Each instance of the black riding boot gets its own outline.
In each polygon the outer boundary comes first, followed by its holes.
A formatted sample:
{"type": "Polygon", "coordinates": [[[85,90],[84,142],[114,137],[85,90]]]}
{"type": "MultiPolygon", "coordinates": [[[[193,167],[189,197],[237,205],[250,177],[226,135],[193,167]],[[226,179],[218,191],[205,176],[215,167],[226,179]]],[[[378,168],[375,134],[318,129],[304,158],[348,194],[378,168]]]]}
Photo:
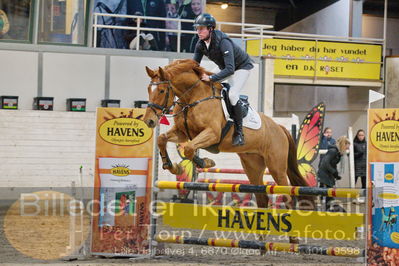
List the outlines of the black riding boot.
{"type": "Polygon", "coordinates": [[[243,108],[241,100],[239,100],[236,105],[232,106],[233,107],[234,115],[234,123],[235,127],[234,129],[232,145],[235,146],[240,146],[245,144],[242,126],[243,116],[243,112],[242,108],[243,108]]]}

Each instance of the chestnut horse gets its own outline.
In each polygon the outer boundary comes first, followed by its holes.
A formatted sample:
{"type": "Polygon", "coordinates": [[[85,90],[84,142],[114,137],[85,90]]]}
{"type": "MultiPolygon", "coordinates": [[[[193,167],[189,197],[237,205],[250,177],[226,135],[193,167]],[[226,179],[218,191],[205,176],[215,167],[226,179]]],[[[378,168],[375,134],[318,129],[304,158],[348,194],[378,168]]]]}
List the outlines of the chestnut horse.
{"type": "MultiPolygon", "coordinates": [[[[184,153],[186,157],[192,160],[197,149],[204,149],[219,143],[218,148],[221,152],[236,152],[240,158],[243,168],[252,185],[262,185],[264,173],[266,166],[278,185],[289,186],[288,177],[292,186],[308,186],[307,182],[301,175],[298,169],[296,146],[289,132],[282,126],[275,123],[272,119],[259,112],[262,124],[260,129],[255,130],[243,127],[246,143],[242,146],[232,146],[232,137],[233,131],[232,127],[220,143],[222,129],[226,123],[221,104],[221,94],[222,84],[205,82],[200,79],[202,73],[211,74],[198,65],[194,60],[187,59],[185,60],[177,60],[165,67],[157,70],[146,69],[151,81],[148,87],[149,103],[143,120],[150,128],[154,128],[163,115],[169,113],[169,109],[173,106],[174,126],[168,131],[158,137],[158,145],[162,159],[164,169],[168,169],[173,174],[181,174],[181,169],[179,165],[170,161],[166,147],[168,141],[179,143],[189,142],[184,148],[184,153]]],[[[268,204],[268,198],[266,194],[256,194],[256,200],[259,208],[266,208],[268,204]]],[[[216,164],[210,159],[204,157],[201,167],[208,168],[216,164]]],[[[290,197],[286,196],[286,204],[288,208],[293,208],[290,197]]],[[[315,206],[309,206],[310,210],[315,206]]],[[[314,200],[310,200],[312,205],[314,200]]]]}

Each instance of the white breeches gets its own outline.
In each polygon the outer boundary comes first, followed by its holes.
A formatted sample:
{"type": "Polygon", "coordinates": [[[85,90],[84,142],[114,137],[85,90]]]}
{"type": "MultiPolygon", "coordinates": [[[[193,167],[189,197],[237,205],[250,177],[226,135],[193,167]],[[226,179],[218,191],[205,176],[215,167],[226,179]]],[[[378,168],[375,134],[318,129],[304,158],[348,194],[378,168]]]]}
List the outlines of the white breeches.
{"type": "Polygon", "coordinates": [[[240,69],[236,70],[234,74],[228,77],[228,82],[230,86],[229,98],[230,102],[232,105],[236,105],[239,99],[241,92],[245,85],[248,79],[250,74],[250,70],[240,69]]]}

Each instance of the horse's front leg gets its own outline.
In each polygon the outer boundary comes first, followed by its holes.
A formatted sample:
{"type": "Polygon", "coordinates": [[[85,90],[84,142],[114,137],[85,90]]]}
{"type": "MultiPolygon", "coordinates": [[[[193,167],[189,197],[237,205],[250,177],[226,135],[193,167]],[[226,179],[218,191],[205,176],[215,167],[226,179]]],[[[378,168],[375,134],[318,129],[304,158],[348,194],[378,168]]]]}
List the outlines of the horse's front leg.
{"type": "MultiPolygon", "coordinates": [[[[195,153],[196,150],[200,148],[205,148],[217,143],[220,138],[221,137],[216,134],[215,134],[213,129],[209,128],[208,128],[204,130],[199,134],[191,141],[184,147],[184,152],[185,156],[191,160],[193,160],[195,153]]],[[[214,161],[208,158],[204,158],[202,159],[198,157],[193,161],[199,166],[197,167],[205,168],[209,168],[215,166],[215,165],[214,161]]]]}
{"type": "Polygon", "coordinates": [[[165,133],[159,135],[157,144],[158,142],[158,147],[160,151],[160,157],[161,155],[163,166],[162,164],[163,169],[165,169],[169,170],[172,174],[179,175],[183,172],[181,166],[176,163],[172,163],[169,157],[167,150],[167,143],[169,142],[180,143],[184,142],[188,140],[186,136],[182,133],[174,126],[174,127],[165,133]]]}

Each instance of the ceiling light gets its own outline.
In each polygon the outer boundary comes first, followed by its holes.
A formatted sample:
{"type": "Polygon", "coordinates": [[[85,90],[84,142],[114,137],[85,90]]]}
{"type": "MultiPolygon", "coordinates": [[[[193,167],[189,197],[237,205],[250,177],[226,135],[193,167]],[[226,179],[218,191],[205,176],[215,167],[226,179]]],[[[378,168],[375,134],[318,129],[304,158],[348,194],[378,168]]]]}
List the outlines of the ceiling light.
{"type": "Polygon", "coordinates": [[[221,6],[222,9],[227,9],[228,8],[228,4],[227,3],[223,3],[221,6]]]}

